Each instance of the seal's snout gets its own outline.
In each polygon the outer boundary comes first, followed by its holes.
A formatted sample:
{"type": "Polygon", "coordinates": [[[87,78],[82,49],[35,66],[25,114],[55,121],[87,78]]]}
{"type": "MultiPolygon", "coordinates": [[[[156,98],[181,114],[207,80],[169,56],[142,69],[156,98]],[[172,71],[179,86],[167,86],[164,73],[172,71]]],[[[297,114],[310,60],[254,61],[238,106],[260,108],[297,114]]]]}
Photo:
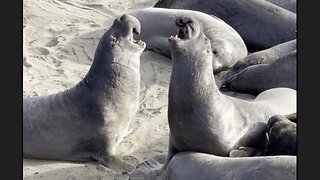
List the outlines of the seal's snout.
{"type": "Polygon", "coordinates": [[[176,25],[179,27],[183,27],[187,25],[188,24],[190,24],[194,22],[194,20],[190,17],[180,17],[176,19],[176,25]]]}
{"type": "Polygon", "coordinates": [[[132,28],[132,32],[136,34],[140,34],[141,30],[140,22],[134,17],[130,15],[126,14],[122,15],[120,18],[120,22],[128,25],[131,30],[132,28]]]}
{"type": "Polygon", "coordinates": [[[176,26],[180,27],[179,28],[179,31],[176,37],[177,38],[179,38],[181,40],[186,40],[191,39],[191,37],[197,28],[197,21],[191,17],[181,16],[183,17],[178,17],[175,22],[176,26]]]}

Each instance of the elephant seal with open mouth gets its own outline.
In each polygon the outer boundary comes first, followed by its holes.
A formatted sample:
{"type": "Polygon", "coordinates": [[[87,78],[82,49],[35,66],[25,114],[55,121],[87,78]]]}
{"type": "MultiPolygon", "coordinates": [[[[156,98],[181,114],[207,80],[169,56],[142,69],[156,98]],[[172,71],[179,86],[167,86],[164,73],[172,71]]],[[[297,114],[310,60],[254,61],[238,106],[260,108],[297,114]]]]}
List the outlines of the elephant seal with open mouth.
{"type": "Polygon", "coordinates": [[[247,48],[242,38],[238,33],[238,32],[222,20],[214,16],[211,16],[201,12],[189,10],[177,9],[153,8],[146,8],[130,13],[138,19],[141,24],[141,33],[134,36],[146,42],[146,49],[150,49],[160,53],[168,57],[171,57],[170,49],[167,41],[168,37],[177,33],[178,29],[175,25],[175,19],[180,16],[186,15],[195,17],[203,27],[204,33],[211,43],[211,49],[213,53],[213,72],[216,74],[222,71],[230,68],[238,61],[247,56],[247,48]]]}
{"type": "Polygon", "coordinates": [[[259,149],[266,149],[266,142],[267,122],[269,118],[274,115],[290,114],[296,112],[296,90],[288,88],[276,88],[265,91],[261,93],[253,100],[247,101],[222,94],[216,84],[212,68],[212,54],[210,41],[203,32],[203,27],[195,18],[186,16],[176,18],[176,24],[179,28],[178,36],[173,36],[168,39],[170,47],[173,64],[169,88],[168,117],[170,132],[168,157],[164,165],[164,168],[176,152],[191,151],[207,153],[222,156],[229,156],[230,151],[243,147],[251,147],[259,149]]]}
{"type": "Polygon", "coordinates": [[[297,33],[296,14],[281,7],[264,0],[160,0],[153,6],[158,8],[185,9],[193,10],[203,12],[210,15],[213,15],[221,19],[237,31],[245,42],[249,52],[251,53],[269,48],[281,43],[296,39],[297,33]]]}
{"type": "Polygon", "coordinates": [[[110,28],[102,37],[96,50],[94,59],[91,68],[84,78],[78,84],[71,88],[59,93],[41,97],[32,97],[23,99],[23,156],[29,158],[49,159],[75,161],[90,161],[95,160],[108,167],[121,169],[131,167],[116,154],[116,148],[126,134],[131,118],[135,113],[139,106],[140,74],[140,56],[145,48],[145,43],[141,41],[137,41],[133,39],[133,33],[140,33],[140,24],[138,20],[130,15],[125,14],[115,20],[110,28]]]}

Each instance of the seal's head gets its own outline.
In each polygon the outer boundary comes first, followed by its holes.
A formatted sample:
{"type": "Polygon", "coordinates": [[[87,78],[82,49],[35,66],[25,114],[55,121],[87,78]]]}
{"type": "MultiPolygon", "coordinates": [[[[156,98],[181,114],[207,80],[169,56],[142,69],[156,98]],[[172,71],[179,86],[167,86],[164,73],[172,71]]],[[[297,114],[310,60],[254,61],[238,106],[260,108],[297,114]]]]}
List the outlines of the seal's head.
{"type": "Polygon", "coordinates": [[[98,61],[108,59],[112,61],[115,61],[122,64],[127,62],[131,59],[137,59],[145,49],[146,45],[143,41],[133,39],[133,33],[139,34],[141,29],[140,23],[135,17],[125,14],[115,19],[112,25],[109,29],[103,36],[100,41],[98,47],[96,51],[95,58],[98,61]]]}
{"type": "Polygon", "coordinates": [[[194,18],[186,16],[182,16],[177,18],[175,23],[179,28],[178,34],[169,38],[168,41],[171,51],[172,59],[186,59],[179,57],[184,57],[195,60],[198,59],[212,59],[212,53],[210,40],[204,35],[202,27],[198,21],[194,18]]]}
{"type": "Polygon", "coordinates": [[[120,17],[114,20],[112,27],[110,28],[110,32],[106,38],[110,38],[110,42],[113,48],[116,48],[117,46],[121,49],[125,49],[129,51],[137,52],[137,51],[142,53],[145,48],[145,43],[142,41],[133,39],[133,33],[138,34],[140,34],[141,28],[140,22],[134,17],[130,15],[126,14],[125,14],[120,17]]]}

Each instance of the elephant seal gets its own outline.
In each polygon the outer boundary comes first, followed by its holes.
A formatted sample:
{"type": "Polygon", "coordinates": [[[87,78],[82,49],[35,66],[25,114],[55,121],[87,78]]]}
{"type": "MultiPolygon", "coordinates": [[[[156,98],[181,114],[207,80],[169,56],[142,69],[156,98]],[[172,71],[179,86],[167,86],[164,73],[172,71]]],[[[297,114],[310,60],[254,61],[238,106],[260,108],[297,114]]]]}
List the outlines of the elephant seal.
{"type": "Polygon", "coordinates": [[[168,100],[168,120],[170,132],[169,141],[169,149],[166,162],[163,167],[165,167],[175,153],[183,151],[191,151],[207,153],[222,156],[228,156],[231,150],[241,147],[265,148],[266,134],[266,124],[269,118],[274,115],[290,114],[296,112],[296,90],[288,88],[276,88],[265,91],[261,93],[253,100],[244,100],[235,98],[221,93],[217,87],[212,69],[212,54],[210,41],[204,34],[201,26],[196,19],[192,17],[183,16],[176,19],[176,24],[179,28],[178,36],[172,36],[167,40],[170,46],[173,64],[170,80],[168,100]],[[261,136],[265,136],[265,140],[261,141],[261,136]]]}
{"type": "Polygon", "coordinates": [[[203,153],[187,152],[182,152],[177,154],[176,154],[170,162],[167,169],[167,180],[201,180],[224,179],[231,179],[244,180],[249,179],[270,180],[270,179],[274,180],[278,179],[285,180],[289,180],[296,179],[297,171],[297,156],[271,156],[249,157],[233,158],[216,156],[203,153]]]}
{"type": "Polygon", "coordinates": [[[77,84],[73,87],[62,92],[45,96],[27,98],[23,99],[23,156],[28,158],[49,159],[73,161],[90,161],[95,160],[107,167],[118,169],[125,169],[131,167],[116,154],[116,147],[121,142],[127,131],[131,118],[138,108],[140,81],[140,56],[145,48],[145,43],[141,41],[137,41],[133,39],[133,33],[140,33],[140,25],[138,20],[130,15],[125,14],[115,20],[110,28],[102,37],[97,47],[92,65],[84,78],[77,84]]]}
{"type": "Polygon", "coordinates": [[[208,15],[204,13],[190,10],[157,8],[147,8],[130,13],[138,19],[141,24],[141,33],[133,37],[143,40],[147,45],[146,49],[150,49],[159,52],[167,57],[171,57],[170,49],[167,40],[170,36],[177,33],[178,29],[175,25],[175,21],[176,17],[186,15],[192,16],[197,19],[204,29],[204,34],[211,40],[211,47],[213,54],[213,70],[215,74],[230,68],[239,60],[247,56],[247,48],[242,38],[233,28],[217,17],[208,15]]]}
{"type": "Polygon", "coordinates": [[[297,0],[265,0],[267,1],[281,7],[290,11],[294,13],[296,13],[297,9],[297,0]]]}
{"type": "Polygon", "coordinates": [[[288,55],[291,52],[297,49],[296,46],[296,39],[293,40],[279,44],[270,48],[260,51],[252,53],[237,62],[236,63],[232,68],[228,70],[225,76],[225,80],[229,79],[232,76],[238,73],[244,69],[250,66],[258,64],[270,64],[274,62],[281,57],[288,55]]]}
{"type": "Polygon", "coordinates": [[[280,58],[271,64],[261,64],[250,66],[246,68],[238,73],[230,77],[223,82],[220,89],[224,91],[229,91],[229,90],[242,93],[257,95],[263,91],[273,88],[278,87],[286,87],[296,89],[297,79],[297,53],[295,49],[286,56],[280,58]]]}
{"type": "Polygon", "coordinates": [[[267,129],[269,140],[269,144],[267,150],[267,155],[297,155],[297,118],[296,113],[292,113],[294,114],[284,115],[275,115],[270,118],[267,124],[267,129]]]}
{"type": "Polygon", "coordinates": [[[177,9],[187,9],[199,11],[216,16],[221,19],[232,27],[238,32],[245,42],[249,52],[255,52],[269,48],[281,43],[296,39],[297,35],[296,30],[297,25],[296,22],[296,14],[269,2],[264,0],[205,0],[207,1],[199,0],[159,0],[153,7],[177,9]]]}

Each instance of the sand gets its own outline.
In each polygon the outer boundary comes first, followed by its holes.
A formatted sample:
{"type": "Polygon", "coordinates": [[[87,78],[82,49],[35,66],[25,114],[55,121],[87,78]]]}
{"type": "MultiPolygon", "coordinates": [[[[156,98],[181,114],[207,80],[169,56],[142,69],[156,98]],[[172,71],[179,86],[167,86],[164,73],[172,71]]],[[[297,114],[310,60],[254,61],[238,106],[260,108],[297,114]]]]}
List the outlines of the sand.
{"type": "MultiPolygon", "coordinates": [[[[73,86],[83,78],[89,69],[92,62],[95,50],[101,36],[111,25],[114,19],[119,15],[140,9],[153,6],[157,0],[23,0],[23,97],[48,95],[62,91],[73,86]]],[[[141,56],[141,76],[140,107],[133,120],[133,128],[131,132],[119,146],[118,151],[123,156],[133,165],[145,164],[126,174],[109,169],[95,162],[88,162],[84,163],[28,159],[23,158],[23,178],[27,180],[32,179],[60,180],[91,179],[122,180],[129,179],[129,176],[134,176],[130,179],[154,179],[153,171],[160,168],[165,159],[168,147],[168,139],[169,129],[167,119],[168,90],[171,70],[171,60],[151,51],[145,51],[141,56]]],[[[227,94],[246,99],[252,99],[254,96],[231,92],[227,94]]],[[[216,75],[217,84],[220,84],[225,72],[216,75]]]]}

